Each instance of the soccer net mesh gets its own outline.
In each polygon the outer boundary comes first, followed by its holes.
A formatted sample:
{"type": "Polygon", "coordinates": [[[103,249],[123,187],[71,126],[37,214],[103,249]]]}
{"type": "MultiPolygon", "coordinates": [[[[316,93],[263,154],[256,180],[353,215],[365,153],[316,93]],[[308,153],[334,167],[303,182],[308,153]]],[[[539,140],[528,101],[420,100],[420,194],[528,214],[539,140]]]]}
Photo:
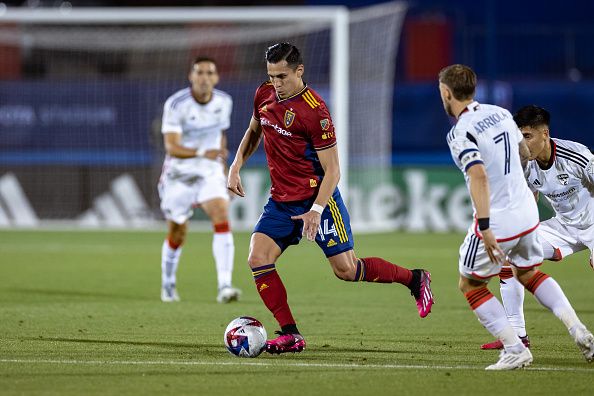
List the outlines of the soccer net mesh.
{"type": "MultiPolygon", "coordinates": [[[[228,145],[233,156],[249,122],[255,89],[267,78],[263,52],[272,43],[289,40],[302,50],[306,65],[305,81],[326,98],[332,111],[330,96],[332,31],[330,23],[297,19],[293,22],[198,22],[104,23],[88,20],[66,24],[31,22],[3,22],[0,18],[0,227],[64,224],[92,227],[143,227],[162,224],[157,188],[164,152],[160,127],[163,103],[168,96],[188,85],[187,76],[192,59],[203,54],[217,60],[221,80],[217,88],[228,92],[235,100],[231,127],[228,133],[228,145]]],[[[352,187],[380,182],[390,171],[392,95],[395,55],[404,9],[398,2],[350,12],[350,75],[349,154],[344,173],[352,187]]],[[[232,215],[236,225],[251,228],[265,198],[268,178],[264,170],[265,158],[261,147],[250,160],[248,174],[242,176],[253,201],[234,201],[232,215]]]]}

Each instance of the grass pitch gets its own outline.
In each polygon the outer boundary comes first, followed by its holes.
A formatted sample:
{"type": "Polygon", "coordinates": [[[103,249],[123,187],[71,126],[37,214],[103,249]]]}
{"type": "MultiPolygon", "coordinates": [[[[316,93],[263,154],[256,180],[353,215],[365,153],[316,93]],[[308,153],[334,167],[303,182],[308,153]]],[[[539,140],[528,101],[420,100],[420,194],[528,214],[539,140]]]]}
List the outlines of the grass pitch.
{"type": "MultiPolygon", "coordinates": [[[[479,345],[491,338],[478,322],[457,287],[457,251],[463,235],[409,234],[399,233],[357,236],[356,249],[359,256],[380,256],[410,268],[423,267],[431,271],[436,302],[429,318],[420,319],[408,290],[400,285],[349,283],[336,280],[318,247],[306,242],[288,249],[276,266],[285,283],[293,312],[307,341],[307,350],[301,354],[274,356],[264,354],[253,360],[232,357],[223,346],[223,332],[230,319],[247,314],[262,320],[270,336],[278,328],[257,294],[246,263],[249,234],[236,234],[236,267],[233,282],[245,292],[241,302],[222,306],[216,303],[216,276],[211,251],[211,234],[191,232],[185,246],[178,274],[178,288],[182,301],[176,304],[160,303],[160,248],[165,233],[138,232],[49,232],[1,231],[0,236],[0,395],[41,394],[56,395],[161,394],[226,395],[233,394],[321,395],[530,394],[591,394],[594,366],[586,363],[561,323],[527,294],[525,309],[535,362],[529,369],[511,372],[484,372],[483,368],[497,360],[497,352],[480,351],[479,345]]],[[[557,278],[584,323],[594,329],[591,286],[594,274],[587,264],[588,254],[583,252],[558,263],[545,263],[543,270],[557,278]]],[[[490,289],[498,296],[498,284],[493,280],[490,289]]]]}

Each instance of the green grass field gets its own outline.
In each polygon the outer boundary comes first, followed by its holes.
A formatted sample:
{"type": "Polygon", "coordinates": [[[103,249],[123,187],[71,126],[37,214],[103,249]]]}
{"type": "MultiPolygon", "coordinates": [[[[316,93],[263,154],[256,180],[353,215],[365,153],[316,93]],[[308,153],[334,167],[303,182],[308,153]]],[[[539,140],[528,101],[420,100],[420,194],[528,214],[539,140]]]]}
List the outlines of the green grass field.
{"type": "MultiPolygon", "coordinates": [[[[399,285],[345,283],[335,278],[319,248],[306,242],[288,250],[277,265],[287,288],[293,312],[309,345],[302,354],[239,359],[229,355],[222,342],[223,332],[228,322],[236,316],[251,315],[261,320],[271,335],[277,325],[258,297],[246,261],[249,234],[237,234],[234,283],[245,291],[242,301],[228,305],[217,305],[214,263],[210,254],[211,234],[191,232],[183,254],[178,275],[178,289],[183,301],[176,304],[160,303],[160,249],[164,234],[149,232],[44,232],[4,231],[0,233],[0,394],[109,395],[131,394],[258,395],[394,395],[559,394],[592,394],[594,366],[586,363],[561,323],[528,294],[525,307],[529,333],[533,344],[534,363],[529,369],[511,372],[485,372],[483,367],[497,360],[497,352],[480,351],[479,345],[491,338],[474,317],[457,288],[457,254],[462,235],[408,234],[400,233],[358,236],[356,250],[359,256],[381,256],[408,267],[423,267],[431,270],[436,304],[430,317],[421,320],[407,288],[399,285]]],[[[594,273],[587,264],[587,253],[583,252],[558,263],[545,263],[544,271],[556,277],[584,322],[594,329],[594,310],[592,303],[594,273]]],[[[498,296],[498,285],[494,281],[490,289],[498,296]]]]}

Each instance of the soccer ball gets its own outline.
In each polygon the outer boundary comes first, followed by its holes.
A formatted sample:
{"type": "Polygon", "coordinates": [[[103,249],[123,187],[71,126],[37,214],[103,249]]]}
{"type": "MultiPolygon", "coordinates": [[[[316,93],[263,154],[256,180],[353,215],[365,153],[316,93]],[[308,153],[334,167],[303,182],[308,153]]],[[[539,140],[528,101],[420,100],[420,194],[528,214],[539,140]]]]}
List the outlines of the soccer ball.
{"type": "Polygon", "coordinates": [[[227,327],[224,334],[224,341],[227,348],[230,353],[238,357],[251,358],[257,357],[264,349],[267,338],[267,334],[265,329],[261,322],[252,317],[242,316],[231,321],[227,327]]]}

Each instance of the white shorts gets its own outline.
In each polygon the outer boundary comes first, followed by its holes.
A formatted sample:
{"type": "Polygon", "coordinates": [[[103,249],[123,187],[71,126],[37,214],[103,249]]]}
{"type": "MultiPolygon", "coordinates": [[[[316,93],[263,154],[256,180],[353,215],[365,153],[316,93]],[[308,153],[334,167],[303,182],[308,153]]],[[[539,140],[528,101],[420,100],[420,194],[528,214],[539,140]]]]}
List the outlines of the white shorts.
{"type": "MultiPolygon", "coordinates": [[[[594,225],[584,229],[568,226],[564,224],[556,218],[551,218],[541,223],[538,232],[541,243],[550,245],[553,248],[547,250],[551,251],[558,250],[561,257],[555,257],[557,261],[564,257],[583,250],[588,249],[591,251],[590,256],[590,265],[592,265],[592,251],[594,247],[594,225]]],[[[554,257],[545,257],[545,259],[553,259],[554,257]]]]}
{"type": "Polygon", "coordinates": [[[191,176],[193,177],[174,177],[163,175],[159,183],[159,195],[161,199],[161,209],[166,219],[174,222],[178,224],[182,224],[192,217],[195,206],[216,198],[221,198],[229,201],[229,196],[226,184],[226,177],[221,171],[207,177],[191,176]]]}
{"type": "MultiPolygon", "coordinates": [[[[489,257],[484,247],[483,241],[474,233],[474,229],[471,226],[460,248],[459,254],[459,271],[462,276],[477,280],[485,280],[494,276],[498,275],[501,270],[502,265],[491,262],[489,257]]],[[[511,240],[499,242],[499,246],[507,256],[508,261],[513,265],[519,268],[527,269],[541,265],[543,260],[542,247],[536,230],[527,234],[511,240]]]]}

